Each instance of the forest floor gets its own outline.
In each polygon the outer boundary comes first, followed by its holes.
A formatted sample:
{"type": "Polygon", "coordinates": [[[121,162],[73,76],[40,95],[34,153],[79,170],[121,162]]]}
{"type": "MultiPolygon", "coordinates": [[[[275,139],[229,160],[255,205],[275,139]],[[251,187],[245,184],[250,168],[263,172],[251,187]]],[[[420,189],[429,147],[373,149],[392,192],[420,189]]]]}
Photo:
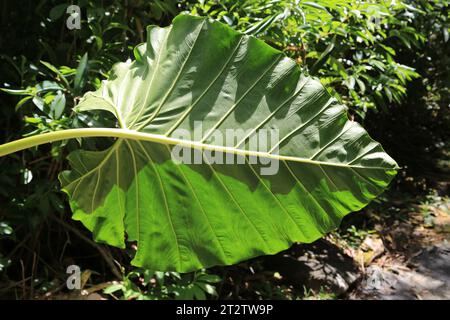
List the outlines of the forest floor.
{"type": "Polygon", "coordinates": [[[349,254],[359,263],[362,276],[345,296],[349,299],[450,299],[450,200],[437,191],[435,195],[428,196],[424,199],[405,204],[402,200],[390,202],[394,205],[389,210],[396,213],[383,221],[383,226],[375,228],[381,230],[373,235],[369,235],[363,242],[362,246],[355,252],[349,254]]]}

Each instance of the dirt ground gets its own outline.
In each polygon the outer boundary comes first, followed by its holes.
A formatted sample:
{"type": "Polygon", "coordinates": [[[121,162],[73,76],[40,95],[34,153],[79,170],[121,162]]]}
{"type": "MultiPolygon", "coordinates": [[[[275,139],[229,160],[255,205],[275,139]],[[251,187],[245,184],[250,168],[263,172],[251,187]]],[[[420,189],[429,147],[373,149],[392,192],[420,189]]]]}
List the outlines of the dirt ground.
{"type": "Polygon", "coordinates": [[[350,253],[355,259],[360,261],[363,276],[348,295],[348,299],[450,299],[450,202],[448,198],[436,196],[424,202],[411,208],[405,208],[404,219],[395,220],[390,227],[379,233],[380,237],[374,237],[365,240],[363,245],[367,250],[350,253]]]}

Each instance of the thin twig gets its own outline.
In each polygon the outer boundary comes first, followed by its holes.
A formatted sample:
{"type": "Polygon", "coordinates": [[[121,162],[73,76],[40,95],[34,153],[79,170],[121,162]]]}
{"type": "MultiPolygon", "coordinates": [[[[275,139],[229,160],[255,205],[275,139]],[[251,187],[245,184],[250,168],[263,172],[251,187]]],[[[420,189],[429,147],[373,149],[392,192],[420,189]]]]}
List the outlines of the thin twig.
{"type": "Polygon", "coordinates": [[[20,241],[20,243],[16,245],[13,249],[7,256],[10,258],[14,255],[17,250],[23,246],[26,241],[28,241],[28,240],[31,236],[30,232],[29,234],[26,235],[24,239],[20,241]]]}
{"type": "Polygon", "coordinates": [[[90,244],[97,249],[109,267],[111,271],[118,279],[122,279],[124,277],[121,273],[117,268],[113,261],[114,260],[110,253],[101,246],[86,236],[77,229],[60,219],[52,215],[50,215],[51,218],[60,224],[65,227],[76,235],[81,239],[90,244]]]}
{"type": "Polygon", "coordinates": [[[23,289],[23,284],[32,278],[30,277],[28,277],[16,282],[13,282],[12,284],[2,288],[0,288],[0,292],[8,291],[9,290],[20,285],[23,289]]]}
{"type": "MultiPolygon", "coordinates": [[[[23,262],[23,261],[21,258],[20,260],[22,275],[22,298],[25,298],[26,294],[25,283],[26,282],[25,277],[25,268],[23,262]]],[[[31,277],[28,278],[31,279],[31,277]]]]}

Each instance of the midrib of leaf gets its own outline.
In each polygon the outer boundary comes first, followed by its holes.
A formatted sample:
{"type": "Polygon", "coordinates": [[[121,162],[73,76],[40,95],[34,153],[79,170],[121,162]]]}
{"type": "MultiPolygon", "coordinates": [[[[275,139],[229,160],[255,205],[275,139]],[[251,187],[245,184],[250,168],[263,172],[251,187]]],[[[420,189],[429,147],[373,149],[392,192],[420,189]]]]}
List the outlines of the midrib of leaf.
{"type": "MultiPolygon", "coordinates": [[[[114,128],[84,128],[82,129],[70,129],[52,132],[20,139],[15,141],[0,145],[0,156],[4,156],[9,154],[15,152],[46,143],[81,137],[111,137],[120,138],[113,147],[117,147],[122,139],[126,139],[146,141],[169,145],[174,145],[201,150],[207,150],[244,156],[249,156],[273,159],[283,161],[289,161],[309,164],[336,167],[362,169],[384,170],[397,169],[399,167],[385,167],[356,165],[352,164],[354,160],[348,163],[328,162],[299,157],[281,155],[268,152],[263,152],[209,144],[201,143],[197,141],[173,138],[162,135],[149,133],[139,132],[134,130],[114,128]]],[[[110,154],[108,154],[102,162],[106,161],[110,154]]]]}

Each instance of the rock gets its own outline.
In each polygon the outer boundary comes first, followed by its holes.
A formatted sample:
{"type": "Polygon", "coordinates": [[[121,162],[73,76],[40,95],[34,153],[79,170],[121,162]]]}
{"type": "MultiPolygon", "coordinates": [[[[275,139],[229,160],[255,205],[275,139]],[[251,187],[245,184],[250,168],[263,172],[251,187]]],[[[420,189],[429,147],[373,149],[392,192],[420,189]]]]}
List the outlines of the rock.
{"type": "Polygon", "coordinates": [[[323,239],[310,244],[295,245],[290,249],[276,255],[267,257],[264,265],[269,269],[278,271],[286,281],[295,286],[302,289],[305,287],[312,290],[317,293],[321,291],[334,294],[339,295],[347,291],[351,284],[352,284],[359,278],[359,270],[352,258],[343,253],[340,249],[333,244],[323,239]]]}
{"type": "Polygon", "coordinates": [[[373,262],[379,256],[384,253],[385,249],[383,242],[378,235],[368,235],[365,239],[361,246],[355,253],[354,258],[358,263],[362,265],[367,266],[373,262]]]}
{"type": "Polygon", "coordinates": [[[430,247],[423,252],[412,259],[410,268],[399,265],[390,266],[388,268],[375,265],[370,266],[366,271],[366,275],[360,286],[350,298],[357,299],[384,299],[388,300],[397,299],[403,300],[408,299],[450,299],[450,245],[444,241],[443,243],[430,247]]]}

